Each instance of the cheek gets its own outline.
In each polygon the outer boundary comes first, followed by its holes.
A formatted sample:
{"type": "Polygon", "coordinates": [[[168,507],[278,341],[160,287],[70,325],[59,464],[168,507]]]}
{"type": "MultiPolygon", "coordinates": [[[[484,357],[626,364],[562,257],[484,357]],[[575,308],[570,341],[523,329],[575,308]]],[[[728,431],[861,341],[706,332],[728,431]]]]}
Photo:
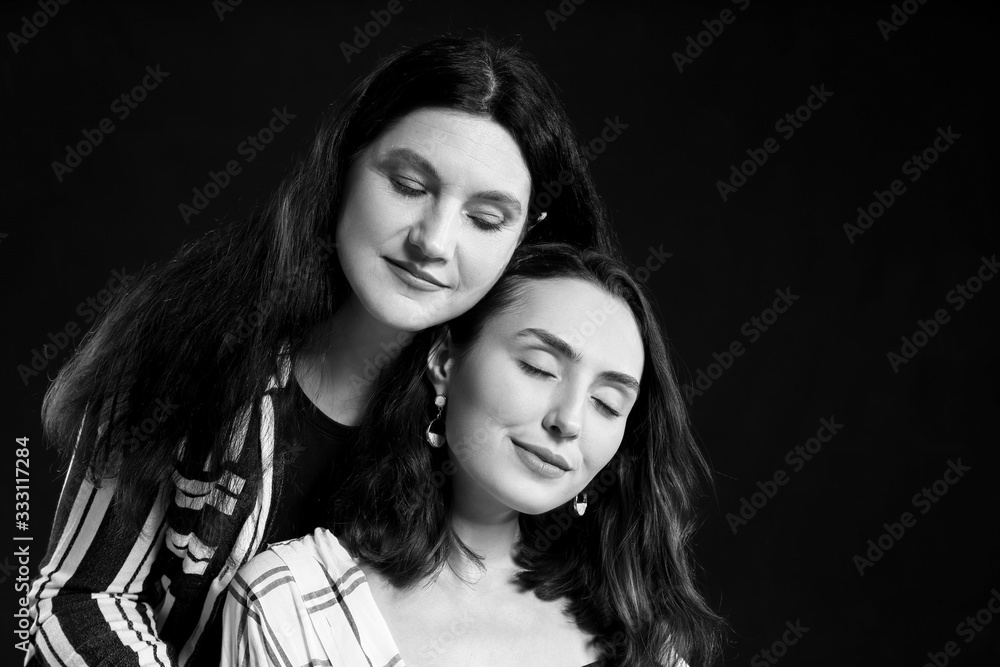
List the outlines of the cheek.
{"type": "Polygon", "coordinates": [[[591,478],[598,474],[619,451],[624,435],[624,426],[619,427],[609,425],[593,430],[593,437],[589,438],[583,449],[584,461],[587,476],[591,478]]]}
{"type": "Polygon", "coordinates": [[[448,427],[450,441],[454,427],[455,445],[476,448],[487,442],[497,442],[501,437],[498,431],[520,427],[530,422],[538,411],[531,406],[540,404],[539,400],[509,367],[510,363],[497,363],[495,359],[493,363],[478,364],[473,368],[464,369],[455,378],[450,388],[448,427]]]}
{"type": "Polygon", "coordinates": [[[355,257],[359,249],[365,240],[366,221],[368,217],[366,208],[359,198],[356,193],[352,193],[345,201],[340,211],[335,234],[338,252],[342,263],[349,263],[351,259],[355,257]]]}
{"type": "Polygon", "coordinates": [[[469,306],[474,305],[497,282],[507,266],[516,246],[516,237],[505,233],[499,238],[481,234],[464,238],[462,242],[463,246],[458,254],[461,284],[469,299],[469,306]]]}
{"type": "Polygon", "coordinates": [[[376,180],[374,175],[367,172],[360,175],[352,182],[350,191],[346,196],[339,216],[336,235],[338,244],[344,244],[349,251],[353,245],[366,242],[377,243],[392,233],[395,227],[405,222],[407,213],[404,206],[395,204],[390,192],[376,180]]]}

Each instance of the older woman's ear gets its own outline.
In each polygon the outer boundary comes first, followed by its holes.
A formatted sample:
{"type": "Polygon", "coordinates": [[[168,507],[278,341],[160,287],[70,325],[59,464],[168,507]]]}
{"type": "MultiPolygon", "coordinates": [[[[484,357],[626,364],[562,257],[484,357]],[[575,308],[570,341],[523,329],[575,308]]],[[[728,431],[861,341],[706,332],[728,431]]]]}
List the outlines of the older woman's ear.
{"type": "Polygon", "coordinates": [[[446,328],[434,344],[428,354],[427,367],[427,376],[434,388],[437,395],[447,396],[450,379],[450,372],[454,362],[454,353],[450,331],[446,328]]]}

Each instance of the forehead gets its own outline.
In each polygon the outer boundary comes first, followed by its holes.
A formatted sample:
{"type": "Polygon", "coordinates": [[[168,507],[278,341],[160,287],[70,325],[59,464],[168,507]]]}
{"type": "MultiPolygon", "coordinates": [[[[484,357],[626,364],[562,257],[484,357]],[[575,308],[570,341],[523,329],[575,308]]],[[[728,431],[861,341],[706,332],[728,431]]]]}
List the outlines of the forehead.
{"type": "Polygon", "coordinates": [[[640,379],[644,361],[644,346],[638,325],[628,305],[599,286],[581,279],[560,278],[556,279],[531,280],[522,285],[512,307],[503,313],[499,313],[485,324],[485,329],[512,340],[520,331],[528,328],[543,329],[563,339],[582,355],[585,363],[601,366],[600,370],[616,370],[640,379]]]}
{"type": "Polygon", "coordinates": [[[373,143],[371,148],[378,153],[398,148],[410,149],[416,152],[438,170],[452,172],[448,175],[458,177],[472,173],[501,179],[512,189],[530,189],[530,173],[519,146],[507,129],[488,117],[445,108],[423,108],[411,112],[392,123],[373,143]]]}

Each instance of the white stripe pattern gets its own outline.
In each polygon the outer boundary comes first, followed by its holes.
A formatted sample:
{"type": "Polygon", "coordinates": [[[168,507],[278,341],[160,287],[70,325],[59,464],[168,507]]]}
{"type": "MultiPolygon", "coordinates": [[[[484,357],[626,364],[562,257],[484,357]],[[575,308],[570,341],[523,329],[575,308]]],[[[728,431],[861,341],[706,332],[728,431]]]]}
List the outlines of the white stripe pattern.
{"type": "Polygon", "coordinates": [[[243,667],[277,664],[290,667],[304,665],[404,667],[391,634],[372,596],[364,574],[338,540],[327,529],[319,528],[310,535],[272,545],[242,568],[229,591],[224,612],[222,664],[243,667]]]}
{"type": "MultiPolygon", "coordinates": [[[[103,481],[99,489],[83,478],[71,499],[65,496],[76,459],[72,459],[63,486],[60,507],[70,503],[64,524],[55,535],[40,575],[31,584],[29,612],[32,618],[31,637],[26,663],[37,656],[52,665],[84,666],[117,659],[121,651],[134,655],[139,664],[165,666],[170,664],[166,645],[157,632],[167,622],[176,601],[166,576],[160,577],[164,592],[155,609],[138,598],[163,547],[182,559],[183,572],[203,573],[216,549],[205,544],[194,534],[179,535],[165,524],[164,504],[171,498],[177,506],[201,511],[207,504],[231,516],[247,481],[237,474],[229,472],[216,482],[203,482],[175,474],[172,483],[164,487],[145,520],[145,527],[121,562],[102,561],[98,556],[107,548],[107,537],[95,541],[107,516],[116,486],[113,479],[103,481]],[[84,559],[106,569],[112,580],[105,590],[64,589],[68,581],[81,575],[80,582],[101,578],[101,572],[77,571],[84,559]],[[91,602],[104,628],[91,616],[55,616],[53,600],[58,597],[62,609],[76,609],[91,602]],[[102,647],[102,654],[94,658],[81,656],[84,645],[75,646],[81,623],[87,624],[87,645],[102,647]]],[[[197,626],[178,652],[177,665],[185,666],[213,615],[213,611],[237,569],[261,549],[272,500],[274,441],[274,406],[272,397],[266,393],[261,399],[260,458],[266,464],[256,502],[238,530],[235,546],[227,556],[227,564],[212,582],[202,603],[197,626]]],[[[248,435],[252,405],[241,410],[226,458],[232,461],[238,460],[248,435]]],[[[283,356],[280,373],[269,381],[268,390],[286,386],[290,376],[290,363],[283,356]]],[[[103,435],[107,428],[108,407],[104,408],[98,431],[103,435]]],[[[83,422],[77,432],[77,444],[83,432],[83,422]]],[[[188,445],[184,439],[178,445],[181,451],[188,445]]]]}

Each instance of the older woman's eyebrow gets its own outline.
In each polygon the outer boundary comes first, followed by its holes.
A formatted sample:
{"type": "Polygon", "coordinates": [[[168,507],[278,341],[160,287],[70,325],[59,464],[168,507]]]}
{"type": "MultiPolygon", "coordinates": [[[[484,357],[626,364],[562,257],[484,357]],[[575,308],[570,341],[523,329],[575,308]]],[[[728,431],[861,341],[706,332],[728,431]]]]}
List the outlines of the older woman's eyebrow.
{"type": "MultiPolygon", "coordinates": [[[[409,148],[397,147],[386,152],[383,158],[403,160],[409,163],[414,167],[424,172],[437,181],[441,180],[438,172],[428,160],[418,153],[409,148]]],[[[510,207],[514,215],[520,215],[522,208],[520,201],[513,195],[504,191],[490,190],[476,193],[471,197],[492,202],[510,207]]]]}
{"type": "Polygon", "coordinates": [[[490,190],[474,194],[474,198],[493,202],[499,204],[508,206],[516,217],[521,214],[522,208],[519,200],[511,194],[501,191],[490,190]]]}
{"type": "Polygon", "coordinates": [[[418,153],[408,148],[397,147],[387,151],[384,155],[384,159],[403,160],[437,180],[440,180],[438,172],[428,160],[418,153]]]}
{"type": "MultiPolygon", "coordinates": [[[[582,355],[567,342],[547,330],[534,328],[526,328],[516,333],[514,338],[532,337],[562,356],[574,362],[582,361],[582,355]]],[[[638,394],[640,387],[639,381],[630,375],[616,371],[605,371],[599,374],[599,378],[611,382],[622,385],[638,394]]]]}

